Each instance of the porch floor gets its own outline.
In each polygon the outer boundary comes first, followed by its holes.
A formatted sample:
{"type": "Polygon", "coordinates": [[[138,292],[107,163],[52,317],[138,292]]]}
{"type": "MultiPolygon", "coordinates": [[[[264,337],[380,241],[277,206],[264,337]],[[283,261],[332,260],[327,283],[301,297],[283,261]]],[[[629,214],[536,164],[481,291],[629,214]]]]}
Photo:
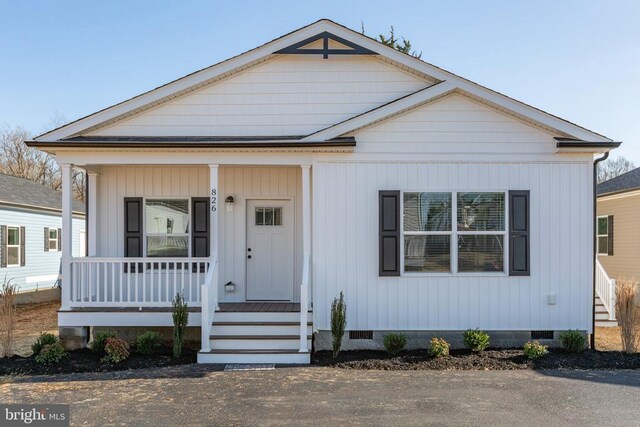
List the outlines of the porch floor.
{"type": "Polygon", "coordinates": [[[219,303],[220,308],[217,312],[300,312],[300,303],[280,302],[238,302],[236,303],[219,303]]]}

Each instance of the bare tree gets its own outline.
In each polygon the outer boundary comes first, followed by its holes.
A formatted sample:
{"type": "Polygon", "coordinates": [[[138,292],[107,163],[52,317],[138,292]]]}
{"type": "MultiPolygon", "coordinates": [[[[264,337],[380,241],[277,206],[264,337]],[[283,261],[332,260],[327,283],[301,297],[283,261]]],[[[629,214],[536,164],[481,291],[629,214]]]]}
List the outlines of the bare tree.
{"type": "Polygon", "coordinates": [[[620,156],[615,159],[609,159],[605,161],[598,164],[597,178],[597,182],[600,183],[616,177],[636,168],[635,164],[631,161],[624,157],[620,156]]]}

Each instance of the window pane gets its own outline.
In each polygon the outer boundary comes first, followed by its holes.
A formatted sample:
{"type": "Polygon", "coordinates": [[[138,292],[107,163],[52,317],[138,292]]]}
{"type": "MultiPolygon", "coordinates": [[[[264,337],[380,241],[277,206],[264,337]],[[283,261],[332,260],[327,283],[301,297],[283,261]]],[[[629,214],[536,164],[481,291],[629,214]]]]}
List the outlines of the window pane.
{"type": "Polygon", "coordinates": [[[52,239],[57,239],[57,229],[50,229],[49,232],[49,238],[52,239]]]}
{"type": "Polygon", "coordinates": [[[450,236],[446,235],[423,235],[419,236],[405,236],[404,241],[404,268],[406,272],[450,272],[450,236]]]}
{"type": "Polygon", "coordinates": [[[49,243],[49,250],[57,250],[57,240],[50,240],[49,243]]]}
{"type": "Polygon", "coordinates": [[[504,193],[498,193],[478,192],[476,193],[458,193],[457,200],[457,226],[459,231],[502,231],[505,229],[504,224],[504,216],[505,212],[504,199],[504,193]]]}
{"type": "Polygon", "coordinates": [[[19,228],[15,227],[10,227],[6,230],[8,231],[7,236],[7,244],[10,245],[19,245],[19,228]]]}
{"type": "Polygon", "coordinates": [[[274,225],[278,226],[282,226],[282,209],[281,207],[277,207],[275,208],[274,209],[274,225]]]}
{"type": "Polygon", "coordinates": [[[601,236],[603,237],[598,237],[598,253],[601,254],[608,254],[608,237],[606,236],[601,236]]]}
{"type": "Polygon", "coordinates": [[[146,200],[146,232],[152,234],[179,234],[188,233],[189,216],[188,211],[188,200],[146,200]]]}
{"type": "Polygon", "coordinates": [[[487,272],[504,271],[503,258],[503,236],[499,235],[462,235],[458,237],[458,271],[463,272],[487,272]]]}
{"type": "Polygon", "coordinates": [[[265,207],[267,208],[264,208],[264,225],[269,226],[273,225],[273,208],[269,207],[265,207]]]}
{"type": "Polygon", "coordinates": [[[188,257],[188,236],[149,236],[147,239],[147,256],[152,257],[188,257]]]}
{"type": "Polygon", "coordinates": [[[608,233],[608,220],[607,216],[602,218],[598,218],[598,235],[607,235],[608,233]]]}
{"type": "Polygon", "coordinates": [[[405,193],[403,198],[404,226],[404,231],[451,231],[451,193],[429,193],[425,192],[419,193],[415,192],[413,193],[405,193]]]}
{"type": "Polygon", "coordinates": [[[8,247],[7,250],[7,261],[8,265],[19,265],[19,248],[17,247],[8,247]]]}
{"type": "Polygon", "coordinates": [[[255,225],[263,225],[264,223],[264,208],[256,208],[255,211],[255,225]]]}

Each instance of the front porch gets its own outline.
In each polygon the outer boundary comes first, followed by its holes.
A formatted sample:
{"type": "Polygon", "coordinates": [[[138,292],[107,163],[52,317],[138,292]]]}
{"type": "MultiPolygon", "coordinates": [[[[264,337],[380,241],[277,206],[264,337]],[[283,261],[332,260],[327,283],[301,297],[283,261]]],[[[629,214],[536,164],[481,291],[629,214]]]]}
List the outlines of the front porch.
{"type": "MultiPolygon", "coordinates": [[[[88,257],[73,257],[63,248],[62,271],[62,301],[59,319],[59,327],[110,326],[114,327],[171,326],[171,305],[176,294],[182,294],[191,311],[189,326],[201,328],[201,362],[237,362],[256,360],[295,363],[308,359],[311,329],[309,269],[311,209],[310,166],[306,165],[211,165],[82,165],[88,172],[88,257]],[[232,328],[240,335],[224,336],[224,325],[230,321],[241,322],[232,328]],[[254,322],[272,324],[268,334],[254,333],[261,328],[254,322]],[[294,350],[305,357],[293,356],[294,350]]],[[[68,205],[73,165],[63,163],[63,236],[71,233],[68,205]]]]}

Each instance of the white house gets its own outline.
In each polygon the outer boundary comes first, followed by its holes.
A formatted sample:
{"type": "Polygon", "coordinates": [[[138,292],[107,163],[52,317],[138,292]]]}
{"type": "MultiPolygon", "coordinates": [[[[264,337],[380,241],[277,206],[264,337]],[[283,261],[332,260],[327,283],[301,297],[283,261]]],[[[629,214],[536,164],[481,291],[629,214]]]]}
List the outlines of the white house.
{"type": "Polygon", "coordinates": [[[182,292],[193,310],[189,325],[202,328],[201,362],[265,362],[308,363],[312,331],[316,348],[328,348],[331,301],[343,290],[348,305],[347,348],[378,345],[384,331],[410,331],[413,339],[476,327],[490,331],[498,344],[552,335],[566,329],[592,330],[593,284],[593,156],[619,146],[610,139],[395,50],[329,20],[321,20],[247,52],[41,135],[29,144],[56,155],[64,173],[63,240],[71,234],[71,178],[74,165],[88,170],[88,257],[75,257],[63,250],[63,300],[58,322],[61,329],[94,326],[171,326],[169,307],[176,292],[182,292]]]}

